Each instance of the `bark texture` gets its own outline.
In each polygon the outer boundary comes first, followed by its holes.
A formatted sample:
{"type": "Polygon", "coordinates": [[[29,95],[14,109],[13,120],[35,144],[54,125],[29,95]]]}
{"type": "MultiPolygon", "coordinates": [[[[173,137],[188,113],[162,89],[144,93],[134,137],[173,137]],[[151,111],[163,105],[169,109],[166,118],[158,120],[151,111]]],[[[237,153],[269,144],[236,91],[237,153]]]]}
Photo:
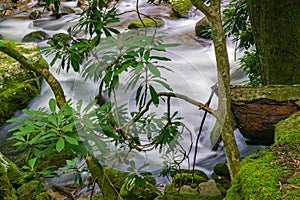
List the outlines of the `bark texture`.
{"type": "Polygon", "coordinates": [[[300,85],[294,85],[290,86],[288,85],[268,85],[270,86],[250,87],[232,87],[231,92],[232,102],[231,109],[238,127],[245,138],[250,139],[249,144],[264,145],[269,145],[274,143],[274,125],[280,121],[287,118],[292,114],[300,110],[300,106],[299,102],[300,96],[300,85]]]}
{"type": "Polygon", "coordinates": [[[260,64],[262,75],[263,84],[267,85],[270,84],[293,84],[300,83],[300,24],[300,1],[296,0],[280,0],[276,1],[272,0],[248,0],[252,28],[260,64]]]}

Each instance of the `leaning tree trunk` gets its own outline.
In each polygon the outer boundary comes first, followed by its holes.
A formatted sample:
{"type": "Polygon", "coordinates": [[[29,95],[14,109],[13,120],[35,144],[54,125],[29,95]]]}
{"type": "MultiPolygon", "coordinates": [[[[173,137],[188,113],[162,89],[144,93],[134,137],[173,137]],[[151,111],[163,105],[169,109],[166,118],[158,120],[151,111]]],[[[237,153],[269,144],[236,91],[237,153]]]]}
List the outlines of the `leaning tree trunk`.
{"type": "Polygon", "coordinates": [[[259,58],[262,76],[263,84],[267,85],[272,84],[293,84],[300,83],[300,69],[299,71],[300,63],[300,4],[299,0],[247,0],[248,2],[252,27],[256,47],[259,58]]]}

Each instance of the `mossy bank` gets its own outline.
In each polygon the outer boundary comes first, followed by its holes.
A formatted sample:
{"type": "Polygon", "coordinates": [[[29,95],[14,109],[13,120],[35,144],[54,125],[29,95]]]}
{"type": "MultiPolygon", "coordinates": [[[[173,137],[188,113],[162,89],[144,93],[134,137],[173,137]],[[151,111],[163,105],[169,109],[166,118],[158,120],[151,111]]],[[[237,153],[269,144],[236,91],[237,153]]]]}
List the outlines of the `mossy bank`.
{"type": "MultiPolygon", "coordinates": [[[[12,58],[0,51],[0,115],[0,126],[8,119],[18,110],[26,107],[32,98],[38,95],[40,91],[40,81],[38,77],[34,72],[27,70],[22,69],[19,63],[12,58]]],[[[8,44],[12,47],[17,49],[21,54],[30,59],[47,65],[44,59],[39,55],[37,50],[39,46],[35,43],[16,43],[8,41],[0,41],[2,43],[8,44]]]]}
{"type": "Polygon", "coordinates": [[[300,130],[300,112],[297,112],[289,117],[289,118],[278,123],[275,129],[275,143],[273,146],[263,149],[252,155],[246,158],[242,162],[241,169],[234,183],[227,193],[226,200],[252,199],[254,200],[258,199],[262,200],[267,199],[300,199],[300,130]]]}

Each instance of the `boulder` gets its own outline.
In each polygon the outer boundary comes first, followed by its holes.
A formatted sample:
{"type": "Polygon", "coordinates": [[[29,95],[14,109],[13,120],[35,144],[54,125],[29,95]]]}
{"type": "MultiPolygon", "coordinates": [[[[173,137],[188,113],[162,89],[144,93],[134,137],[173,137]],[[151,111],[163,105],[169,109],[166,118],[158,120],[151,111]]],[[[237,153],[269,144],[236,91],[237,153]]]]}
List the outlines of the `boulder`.
{"type": "Polygon", "coordinates": [[[248,139],[248,144],[263,145],[269,145],[274,143],[274,125],[278,123],[278,122],[287,118],[294,113],[300,110],[300,105],[299,101],[300,97],[300,85],[268,85],[266,86],[235,86],[231,87],[231,94],[232,104],[231,109],[236,122],[237,126],[244,137],[248,139]]]}
{"type": "Polygon", "coordinates": [[[208,39],[212,39],[211,30],[211,28],[208,21],[206,17],[204,17],[198,21],[195,26],[195,32],[197,36],[208,39]]]}
{"type": "MultiPolygon", "coordinates": [[[[39,94],[40,90],[40,79],[34,72],[27,70],[22,69],[19,63],[12,58],[5,54],[0,51],[0,126],[14,114],[18,110],[26,108],[31,99],[39,94]]],[[[47,65],[46,61],[39,55],[37,51],[38,45],[35,43],[17,43],[6,41],[0,41],[3,42],[10,43],[10,46],[17,49],[19,51],[25,56],[33,60],[41,63],[47,65]]]]}
{"type": "Polygon", "coordinates": [[[43,31],[34,31],[28,34],[23,37],[22,42],[40,42],[46,40],[50,38],[50,35],[43,31]]]}
{"type": "Polygon", "coordinates": [[[227,191],[226,200],[258,199],[300,199],[300,177],[299,173],[300,165],[299,161],[300,159],[300,112],[297,112],[288,118],[278,123],[275,128],[275,144],[272,146],[261,150],[247,157],[242,161],[240,170],[232,187],[227,191]]]}
{"type": "Polygon", "coordinates": [[[145,26],[146,27],[160,27],[164,25],[164,23],[162,19],[160,18],[151,18],[153,19],[147,18],[142,18],[143,24],[140,19],[133,20],[128,26],[129,29],[142,28],[144,28],[144,24],[145,26]]]}

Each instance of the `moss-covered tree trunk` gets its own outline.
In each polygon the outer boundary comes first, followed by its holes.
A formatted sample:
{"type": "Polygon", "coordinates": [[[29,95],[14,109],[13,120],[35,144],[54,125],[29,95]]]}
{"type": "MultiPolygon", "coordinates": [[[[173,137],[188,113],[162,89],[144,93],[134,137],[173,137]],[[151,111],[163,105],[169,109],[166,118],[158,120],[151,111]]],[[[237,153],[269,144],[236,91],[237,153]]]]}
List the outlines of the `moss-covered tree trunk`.
{"type": "Polygon", "coordinates": [[[300,83],[300,4],[299,0],[246,0],[248,1],[251,20],[252,28],[261,69],[263,84],[267,85],[270,84],[293,84],[300,83]]]}
{"type": "Polygon", "coordinates": [[[218,111],[217,122],[221,128],[221,134],[224,145],[230,173],[231,181],[234,181],[235,177],[239,171],[240,167],[240,156],[234,136],[233,131],[233,127],[231,117],[230,79],[229,70],[230,68],[226,44],[225,33],[223,29],[221,17],[221,0],[211,0],[209,6],[205,5],[201,0],[192,0],[193,5],[194,5],[205,14],[211,24],[215,53],[217,65],[218,75],[218,111]]]}

